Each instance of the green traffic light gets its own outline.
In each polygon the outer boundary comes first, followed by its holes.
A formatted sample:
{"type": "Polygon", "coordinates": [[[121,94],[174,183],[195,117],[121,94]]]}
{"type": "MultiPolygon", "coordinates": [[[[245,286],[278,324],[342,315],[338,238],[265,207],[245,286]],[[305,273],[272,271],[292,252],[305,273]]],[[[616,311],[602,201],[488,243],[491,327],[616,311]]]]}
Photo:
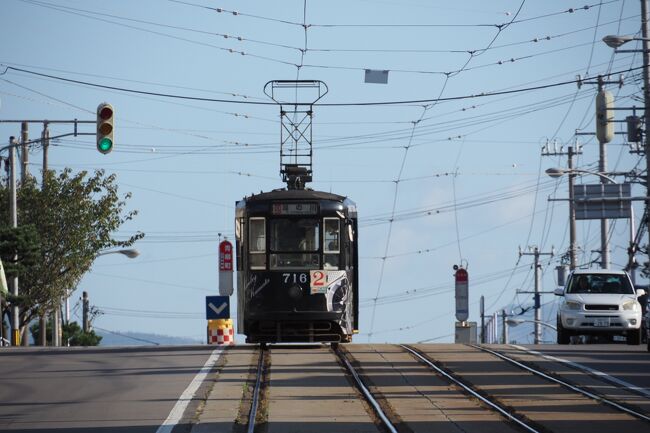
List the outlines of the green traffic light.
{"type": "Polygon", "coordinates": [[[99,141],[98,146],[98,150],[101,152],[110,152],[113,146],[113,143],[111,139],[104,137],[99,141]]]}

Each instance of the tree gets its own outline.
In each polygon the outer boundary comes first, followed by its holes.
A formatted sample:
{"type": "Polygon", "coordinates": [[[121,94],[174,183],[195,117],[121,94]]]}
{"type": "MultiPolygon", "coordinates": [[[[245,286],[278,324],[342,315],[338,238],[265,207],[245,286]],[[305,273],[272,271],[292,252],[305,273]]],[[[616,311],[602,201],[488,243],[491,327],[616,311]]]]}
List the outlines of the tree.
{"type": "MultiPolygon", "coordinates": [[[[72,346],[98,346],[102,339],[102,336],[97,335],[93,330],[86,332],[83,331],[77,322],[71,322],[62,326],[62,341],[72,346]]],[[[40,337],[40,328],[38,323],[35,323],[29,327],[35,341],[39,341],[40,337]]],[[[46,340],[50,345],[52,341],[52,329],[51,324],[48,320],[46,327],[46,340]]]]}
{"type": "MultiPolygon", "coordinates": [[[[37,263],[40,258],[40,238],[36,229],[33,225],[28,225],[15,228],[6,226],[0,227],[0,258],[3,263],[6,275],[11,278],[16,275],[20,278],[28,273],[29,269],[37,263]],[[15,257],[19,258],[17,261],[15,257]]],[[[9,303],[23,305],[25,297],[21,296],[17,297],[10,293],[0,292],[0,311],[4,311],[9,303]]]]}
{"type": "MultiPolygon", "coordinates": [[[[119,196],[114,174],[106,176],[102,169],[90,175],[85,171],[74,174],[68,168],[61,172],[47,171],[41,188],[33,177],[29,177],[18,189],[18,216],[19,226],[33,226],[39,238],[38,261],[29,261],[19,256],[20,263],[13,267],[11,273],[7,272],[8,278],[19,272],[21,314],[20,318],[21,328],[35,317],[53,309],[67,294],[90,268],[99,251],[113,247],[129,247],[144,236],[140,231],[126,240],[116,240],[111,236],[120,226],[137,215],[137,211],[125,211],[126,200],[130,198],[130,193],[119,196]],[[22,273],[21,266],[26,270],[22,273]]],[[[9,263],[18,250],[12,248],[6,248],[0,252],[3,263],[9,263]]],[[[7,186],[0,186],[0,203],[8,203],[9,193],[7,186]]],[[[8,206],[0,206],[0,221],[9,221],[8,206]]],[[[0,244],[4,245],[12,235],[2,230],[0,234],[0,244]]]]}
{"type": "Polygon", "coordinates": [[[0,228],[0,257],[2,257],[6,274],[13,276],[17,275],[20,278],[26,275],[30,268],[36,264],[40,259],[40,237],[35,226],[30,224],[15,228],[4,225],[0,228]],[[14,256],[20,257],[18,261],[14,261],[14,256]]]}

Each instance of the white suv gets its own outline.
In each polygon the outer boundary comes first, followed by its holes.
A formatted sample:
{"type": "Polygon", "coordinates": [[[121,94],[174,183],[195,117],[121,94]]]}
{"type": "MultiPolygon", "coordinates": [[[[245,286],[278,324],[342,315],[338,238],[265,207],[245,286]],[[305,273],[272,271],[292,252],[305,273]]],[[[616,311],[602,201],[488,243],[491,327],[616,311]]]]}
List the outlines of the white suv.
{"type": "Polygon", "coordinates": [[[558,309],[557,326],[557,344],[569,344],[571,335],[625,335],[628,344],[637,345],[641,343],[641,332],[642,310],[637,298],[645,293],[643,289],[635,290],[627,273],[623,271],[609,270],[575,270],[570,275],[564,289],[560,288],[555,290],[555,294],[565,298],[558,309]]]}

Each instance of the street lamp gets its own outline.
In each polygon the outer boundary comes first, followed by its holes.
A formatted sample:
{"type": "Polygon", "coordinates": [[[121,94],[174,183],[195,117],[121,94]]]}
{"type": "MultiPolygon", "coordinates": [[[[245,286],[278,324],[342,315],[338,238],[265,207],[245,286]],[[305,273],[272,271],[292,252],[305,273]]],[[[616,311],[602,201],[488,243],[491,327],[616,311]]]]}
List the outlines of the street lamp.
{"type": "Polygon", "coordinates": [[[566,169],[554,167],[555,168],[549,168],[545,171],[547,175],[553,178],[558,178],[566,174],[572,174],[576,173],[589,174],[598,176],[607,180],[611,183],[616,184],[617,182],[612,178],[602,173],[579,169],[566,169]]]}
{"type": "Polygon", "coordinates": [[[615,49],[619,47],[628,42],[635,40],[640,40],[631,35],[607,35],[602,38],[603,42],[608,46],[615,49]]]}
{"type": "MultiPolygon", "coordinates": [[[[94,258],[110,254],[121,254],[131,259],[138,257],[140,254],[137,249],[118,249],[120,250],[100,251],[94,258]]],[[[65,318],[67,324],[70,320],[70,306],[69,299],[71,292],[68,293],[65,299],[65,318]]],[[[87,319],[87,314],[84,314],[84,324],[87,319]]],[[[58,319],[55,315],[55,322],[58,322],[58,319]]],[[[55,323],[55,324],[58,330],[58,323],[55,323]]]]}
{"type": "Polygon", "coordinates": [[[138,250],[136,249],[121,249],[119,250],[103,251],[98,253],[96,256],[97,257],[109,254],[122,254],[129,258],[135,258],[139,256],[140,254],[138,250]]]}
{"type": "Polygon", "coordinates": [[[610,47],[616,49],[628,42],[633,41],[648,41],[648,38],[643,38],[637,37],[630,35],[608,35],[602,38],[603,42],[610,47]]]}
{"type": "Polygon", "coordinates": [[[545,322],[534,320],[523,319],[511,318],[507,318],[506,321],[507,324],[512,326],[516,326],[523,323],[527,323],[540,324],[540,325],[548,327],[556,331],[557,331],[557,327],[553,325],[545,322]]]}
{"type": "MultiPolygon", "coordinates": [[[[570,270],[575,269],[577,265],[576,250],[576,233],[574,193],[573,188],[574,188],[573,179],[578,174],[590,174],[598,176],[614,184],[618,183],[614,179],[601,172],[595,172],[581,169],[571,168],[566,169],[562,168],[554,167],[546,170],[547,175],[553,178],[559,178],[565,174],[569,174],[569,203],[570,225],[570,270]]],[[[601,225],[601,245],[602,267],[606,269],[609,262],[608,239],[606,230],[603,230],[601,225]]]]}

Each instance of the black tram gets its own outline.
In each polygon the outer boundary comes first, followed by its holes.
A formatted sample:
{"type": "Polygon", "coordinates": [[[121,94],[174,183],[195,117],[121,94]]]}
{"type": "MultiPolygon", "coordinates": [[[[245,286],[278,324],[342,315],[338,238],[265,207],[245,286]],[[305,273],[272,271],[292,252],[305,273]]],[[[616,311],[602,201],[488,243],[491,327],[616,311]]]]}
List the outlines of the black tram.
{"type": "Polygon", "coordinates": [[[290,188],[252,195],[236,203],[236,248],[237,256],[238,332],[245,334],[247,343],[312,342],[349,342],[358,329],[358,265],[357,242],[357,212],[355,203],[343,196],[325,192],[290,188]]]}

